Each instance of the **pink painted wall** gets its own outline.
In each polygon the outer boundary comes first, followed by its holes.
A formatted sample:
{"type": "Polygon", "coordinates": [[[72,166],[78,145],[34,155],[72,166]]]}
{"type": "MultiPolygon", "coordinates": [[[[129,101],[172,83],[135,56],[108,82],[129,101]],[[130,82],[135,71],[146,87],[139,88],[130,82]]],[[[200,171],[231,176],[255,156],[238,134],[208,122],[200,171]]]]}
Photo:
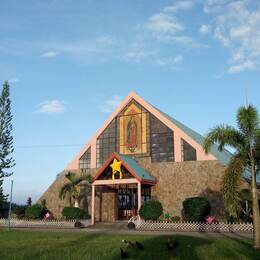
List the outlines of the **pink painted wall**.
{"type": "Polygon", "coordinates": [[[155,116],[168,127],[173,130],[174,134],[174,146],[175,162],[181,162],[181,138],[183,139],[196,149],[197,153],[197,160],[201,161],[206,160],[217,160],[217,158],[211,154],[205,154],[200,144],[199,144],[180,129],[156,109],[140,97],[134,92],[131,92],[122,102],[119,106],[110,116],[100,129],[96,133],[91,139],[80,151],[72,161],[67,165],[66,169],[68,170],[77,169],[79,164],[79,160],[86,150],[91,146],[91,168],[96,168],[96,141],[98,137],[105,129],[123,108],[133,99],[136,101],[151,113],[155,116]]]}

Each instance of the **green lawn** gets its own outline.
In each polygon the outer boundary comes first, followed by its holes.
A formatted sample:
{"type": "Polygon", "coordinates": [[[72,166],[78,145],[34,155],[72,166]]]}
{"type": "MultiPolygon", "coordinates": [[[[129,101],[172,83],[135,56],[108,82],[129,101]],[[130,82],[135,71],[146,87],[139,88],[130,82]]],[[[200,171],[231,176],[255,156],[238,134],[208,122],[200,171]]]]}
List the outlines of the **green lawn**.
{"type": "Polygon", "coordinates": [[[161,260],[166,259],[190,259],[194,260],[199,259],[260,259],[260,252],[254,251],[251,247],[251,242],[246,240],[238,240],[226,238],[200,238],[178,235],[172,237],[180,243],[179,248],[174,252],[168,252],[166,245],[166,236],[136,235],[87,234],[83,232],[73,233],[62,233],[26,231],[9,231],[0,230],[0,260],[15,259],[56,259],[120,259],[120,247],[125,246],[120,240],[125,239],[130,240],[135,242],[137,240],[144,244],[145,250],[141,251],[134,249],[128,249],[129,259],[157,259],[161,260]]]}

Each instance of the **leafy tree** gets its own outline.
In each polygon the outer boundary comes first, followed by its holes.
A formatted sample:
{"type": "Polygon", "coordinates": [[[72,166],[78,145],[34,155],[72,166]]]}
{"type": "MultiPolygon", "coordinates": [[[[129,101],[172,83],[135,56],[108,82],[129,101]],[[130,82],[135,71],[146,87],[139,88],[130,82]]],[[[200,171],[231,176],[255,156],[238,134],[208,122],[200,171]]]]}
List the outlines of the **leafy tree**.
{"type": "Polygon", "coordinates": [[[1,92],[0,101],[0,161],[0,178],[7,177],[13,174],[9,171],[15,164],[15,162],[11,155],[14,151],[13,146],[13,138],[11,133],[12,131],[12,125],[11,102],[9,95],[10,97],[9,85],[7,81],[5,81],[3,85],[2,94],[1,92]]]}
{"type": "Polygon", "coordinates": [[[70,182],[65,183],[61,188],[59,194],[59,198],[62,199],[68,198],[71,206],[72,204],[72,200],[74,200],[74,206],[78,208],[80,203],[80,200],[83,198],[84,194],[83,190],[89,187],[92,182],[92,176],[90,175],[83,175],[79,177],[77,177],[75,173],[71,172],[69,172],[65,175],[66,179],[70,182]]]}
{"type": "Polygon", "coordinates": [[[31,206],[32,205],[32,201],[31,197],[28,197],[27,202],[27,206],[31,206]]]}
{"type": "Polygon", "coordinates": [[[211,146],[216,142],[219,150],[222,151],[226,145],[227,145],[235,149],[235,152],[228,166],[223,178],[223,189],[225,204],[228,205],[227,209],[231,215],[235,215],[235,208],[238,204],[239,184],[241,177],[246,170],[250,173],[250,177],[252,200],[253,221],[254,231],[254,248],[260,248],[260,218],[256,180],[256,175],[258,170],[260,170],[260,136],[259,117],[257,109],[254,106],[250,105],[248,106],[244,106],[238,109],[237,116],[237,121],[238,129],[227,125],[220,125],[213,128],[207,135],[203,145],[206,153],[210,151],[211,146]],[[234,198],[235,202],[232,207],[232,197],[234,198]]]}
{"type": "Polygon", "coordinates": [[[4,180],[0,179],[0,209],[2,209],[7,200],[7,195],[4,195],[3,190],[2,183],[3,185],[3,181],[4,180]]]}
{"type": "Polygon", "coordinates": [[[13,174],[9,170],[15,165],[14,160],[11,156],[13,152],[13,138],[11,134],[12,130],[12,123],[11,104],[9,88],[9,85],[7,81],[4,81],[3,87],[0,98],[0,209],[7,198],[3,193],[3,187],[2,189],[3,182],[3,178],[13,174]]]}

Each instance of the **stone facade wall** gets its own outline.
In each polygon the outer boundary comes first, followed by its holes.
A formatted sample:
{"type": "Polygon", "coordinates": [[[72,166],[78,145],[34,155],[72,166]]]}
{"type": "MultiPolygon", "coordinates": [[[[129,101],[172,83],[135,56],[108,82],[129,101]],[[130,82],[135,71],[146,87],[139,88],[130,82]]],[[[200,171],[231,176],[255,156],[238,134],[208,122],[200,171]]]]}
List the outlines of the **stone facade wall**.
{"type": "Polygon", "coordinates": [[[203,196],[208,198],[212,206],[212,215],[224,216],[224,208],[222,200],[222,196],[220,190],[221,177],[224,172],[225,168],[219,161],[193,161],[176,163],[172,162],[164,163],[150,163],[148,159],[145,160],[140,160],[139,164],[153,175],[157,180],[157,184],[153,187],[151,192],[153,197],[159,200],[163,204],[164,211],[173,215],[181,216],[182,204],[185,198],[197,196],[203,196]]]}
{"type": "MultiPolygon", "coordinates": [[[[44,200],[46,200],[46,203],[47,207],[52,213],[55,218],[60,219],[61,217],[61,213],[63,208],[67,206],[70,206],[68,200],[63,200],[59,199],[59,193],[61,188],[64,184],[68,182],[68,181],[65,176],[65,174],[69,171],[63,171],[49,187],[45,192],[38,200],[37,202],[40,203],[44,200]]],[[[81,206],[88,205],[91,199],[91,195],[89,195],[81,201],[81,206]]],[[[88,173],[94,176],[96,172],[96,169],[94,169],[88,172],[88,173]]],[[[72,172],[79,174],[78,170],[73,170],[72,172]]],[[[90,209],[90,206],[87,208],[90,209]]]]}
{"type": "MultiPolygon", "coordinates": [[[[195,161],[175,163],[174,162],[160,163],[152,163],[149,157],[145,158],[138,158],[138,163],[145,169],[151,173],[157,180],[157,184],[151,188],[152,196],[160,201],[163,205],[164,211],[173,215],[181,216],[182,206],[183,200],[188,197],[200,196],[204,196],[208,198],[212,206],[212,214],[219,216],[224,216],[224,210],[220,188],[221,177],[225,168],[219,161],[195,161]]],[[[97,189],[95,201],[96,201],[95,215],[96,221],[114,221],[117,217],[117,199],[116,192],[111,189],[99,187],[97,189]]],[[[68,206],[68,202],[58,199],[59,190],[66,181],[65,174],[67,172],[63,172],[54,182],[42,196],[39,201],[46,199],[48,209],[53,213],[56,218],[60,218],[63,207],[68,206]]],[[[87,201],[81,205],[84,208],[88,207],[88,210],[91,214],[91,195],[88,195],[87,201]]],[[[93,177],[98,169],[91,169],[91,174],[93,177]]]]}

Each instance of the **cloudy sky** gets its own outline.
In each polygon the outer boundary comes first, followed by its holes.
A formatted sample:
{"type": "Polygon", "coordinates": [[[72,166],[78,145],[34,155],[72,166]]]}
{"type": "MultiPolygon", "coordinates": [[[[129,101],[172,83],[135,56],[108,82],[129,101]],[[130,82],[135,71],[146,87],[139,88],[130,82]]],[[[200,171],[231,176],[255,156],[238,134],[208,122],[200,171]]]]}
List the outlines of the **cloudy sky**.
{"type": "MultiPolygon", "coordinates": [[[[16,163],[14,178],[14,198],[16,202],[24,203],[29,195],[35,201],[47,188],[80,148],[102,124],[111,112],[130,91],[134,90],[146,100],[202,134],[206,133],[210,127],[221,122],[235,124],[235,112],[239,106],[245,104],[246,98],[260,109],[260,2],[256,0],[230,1],[226,0],[195,0],[191,1],[135,0],[127,1],[99,0],[29,0],[25,1],[13,0],[0,0],[0,81],[10,80],[14,120],[15,155],[16,163]]],[[[6,179],[4,185],[7,194],[9,190],[10,180],[6,179]]]]}

